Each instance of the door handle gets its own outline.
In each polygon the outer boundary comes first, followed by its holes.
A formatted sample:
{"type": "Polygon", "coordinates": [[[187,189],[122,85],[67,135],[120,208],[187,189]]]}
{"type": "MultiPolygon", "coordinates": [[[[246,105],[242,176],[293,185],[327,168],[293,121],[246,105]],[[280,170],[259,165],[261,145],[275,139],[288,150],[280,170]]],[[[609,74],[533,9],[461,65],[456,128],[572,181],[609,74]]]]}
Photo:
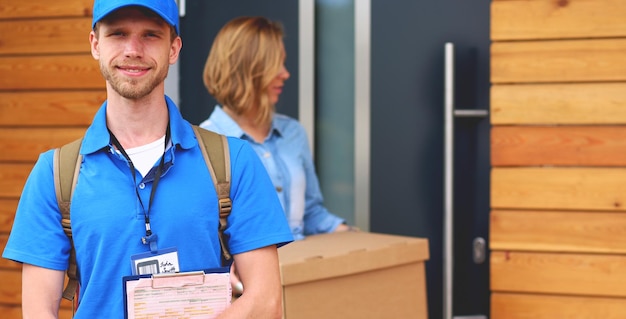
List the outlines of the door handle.
{"type": "Polygon", "coordinates": [[[454,128],[455,118],[483,118],[488,116],[488,110],[470,109],[462,109],[456,110],[454,100],[454,47],[453,43],[446,43],[444,52],[445,56],[444,61],[444,221],[443,219],[444,230],[443,247],[444,251],[443,258],[443,319],[453,319],[453,278],[454,238],[453,234],[454,218],[454,195],[453,191],[454,181],[454,128]]]}

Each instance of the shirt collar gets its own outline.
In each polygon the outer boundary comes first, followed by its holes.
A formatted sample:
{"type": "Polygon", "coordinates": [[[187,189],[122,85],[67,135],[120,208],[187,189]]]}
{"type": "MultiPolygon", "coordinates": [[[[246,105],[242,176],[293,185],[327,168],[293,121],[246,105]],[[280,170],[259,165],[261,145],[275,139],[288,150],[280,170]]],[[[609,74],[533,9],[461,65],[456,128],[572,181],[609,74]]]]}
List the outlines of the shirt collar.
{"type": "MultiPolygon", "coordinates": [[[[107,101],[105,101],[95,115],[92,123],[86,131],[80,152],[82,154],[89,154],[109,146],[110,142],[110,136],[106,124],[106,115],[107,101]]],[[[179,145],[185,149],[195,146],[196,142],[191,126],[183,118],[175,104],[169,97],[165,96],[166,103],[168,108],[170,123],[171,141],[173,145],[179,145]]]]}
{"type": "MultiPolygon", "coordinates": [[[[217,105],[214,110],[210,117],[213,124],[217,126],[221,132],[222,132],[226,135],[235,137],[242,138],[246,137],[247,139],[252,140],[231,117],[223,110],[222,106],[217,105]]],[[[276,134],[281,137],[283,134],[282,132],[284,128],[281,128],[279,124],[276,120],[276,116],[274,116],[271,124],[270,135],[276,134]]]]}

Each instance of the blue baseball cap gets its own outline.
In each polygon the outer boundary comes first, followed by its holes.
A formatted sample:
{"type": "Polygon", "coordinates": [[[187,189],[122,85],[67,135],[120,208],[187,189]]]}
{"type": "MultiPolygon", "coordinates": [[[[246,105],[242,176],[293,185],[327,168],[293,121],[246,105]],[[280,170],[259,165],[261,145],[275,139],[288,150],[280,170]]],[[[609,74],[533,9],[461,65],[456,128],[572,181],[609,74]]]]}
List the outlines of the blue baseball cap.
{"type": "Polygon", "coordinates": [[[130,6],[141,6],[151,10],[157,14],[169,24],[175,28],[177,34],[180,34],[179,29],[179,14],[177,5],[175,0],[95,0],[93,8],[93,18],[92,27],[93,29],[98,21],[99,21],[107,15],[120,8],[130,6]]]}

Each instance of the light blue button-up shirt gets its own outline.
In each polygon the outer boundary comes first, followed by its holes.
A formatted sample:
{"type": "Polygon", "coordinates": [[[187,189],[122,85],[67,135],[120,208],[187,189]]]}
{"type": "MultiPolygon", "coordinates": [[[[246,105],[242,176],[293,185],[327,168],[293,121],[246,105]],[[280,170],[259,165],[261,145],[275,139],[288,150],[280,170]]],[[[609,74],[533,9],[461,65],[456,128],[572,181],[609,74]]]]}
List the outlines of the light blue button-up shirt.
{"type": "Polygon", "coordinates": [[[209,118],[199,125],[203,128],[229,136],[237,137],[248,141],[263,163],[275,187],[284,210],[295,239],[301,239],[308,235],[331,232],[345,220],[329,212],[323,204],[323,198],[316,173],[305,130],[297,120],[281,114],[274,114],[271,130],[263,143],[258,143],[250,136],[244,132],[241,128],[220,106],[216,106],[209,118]]]}

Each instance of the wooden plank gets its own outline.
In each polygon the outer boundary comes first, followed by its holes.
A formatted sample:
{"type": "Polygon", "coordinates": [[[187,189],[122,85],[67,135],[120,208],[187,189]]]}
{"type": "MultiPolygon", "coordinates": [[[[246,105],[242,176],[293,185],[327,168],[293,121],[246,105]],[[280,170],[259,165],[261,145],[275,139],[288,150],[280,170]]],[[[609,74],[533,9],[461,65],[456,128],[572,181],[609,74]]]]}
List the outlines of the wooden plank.
{"type": "Polygon", "coordinates": [[[493,168],[491,174],[491,209],[545,209],[568,210],[593,210],[626,211],[626,168],[539,168],[535,167],[513,168],[506,168],[493,168]]]}
{"type": "Polygon", "coordinates": [[[32,91],[10,92],[0,92],[0,126],[80,126],[87,127],[91,122],[97,110],[106,99],[106,92],[103,90],[89,90],[85,91],[32,91]]]}
{"type": "Polygon", "coordinates": [[[491,123],[495,125],[510,124],[626,124],[626,83],[621,81],[616,83],[586,83],[552,84],[497,85],[491,86],[490,109],[491,123]]]}
{"type": "Polygon", "coordinates": [[[23,54],[78,53],[90,53],[90,45],[88,39],[88,35],[91,30],[91,17],[78,18],[43,19],[33,20],[0,20],[0,54],[23,54]]]}
{"type": "MultiPolygon", "coordinates": [[[[21,270],[22,267],[20,263],[10,260],[2,258],[0,258],[0,269],[9,270],[21,270]]],[[[0,252],[4,250],[6,246],[9,234],[7,233],[0,233],[0,252]]]]}
{"type": "Polygon", "coordinates": [[[610,255],[542,253],[499,251],[492,251],[490,261],[491,279],[490,283],[492,292],[524,292],[554,294],[617,297],[626,297],[626,255],[610,255]]]}
{"type": "Polygon", "coordinates": [[[46,17],[64,17],[73,16],[92,17],[92,12],[93,0],[64,0],[60,1],[40,0],[17,1],[13,0],[0,0],[0,19],[6,19],[46,17]]]}
{"type": "MultiPolygon", "coordinates": [[[[0,304],[0,313],[2,313],[4,319],[22,319],[21,309],[21,305],[6,305],[0,304]]],[[[63,308],[60,309],[59,314],[59,319],[71,319],[72,317],[71,305],[66,305],[67,302],[64,299],[62,302],[63,308]]]]}
{"type": "Polygon", "coordinates": [[[491,132],[491,160],[492,166],[535,166],[544,165],[567,166],[626,166],[626,126],[493,126],[491,132]]]}
{"type": "Polygon", "coordinates": [[[496,42],[491,45],[491,83],[584,82],[609,81],[626,81],[626,38],[612,39],[577,40],[561,41],[496,42]]]}
{"type": "Polygon", "coordinates": [[[0,145],[11,150],[11,152],[0,152],[0,161],[22,162],[33,163],[36,161],[40,154],[46,151],[63,145],[79,138],[85,134],[85,128],[39,128],[19,127],[17,128],[0,128],[0,145]]]}
{"type": "Polygon", "coordinates": [[[19,198],[23,187],[29,174],[33,167],[34,163],[23,164],[7,163],[0,163],[0,198],[19,198]]]}
{"type": "Polygon", "coordinates": [[[13,269],[9,270],[4,269],[0,269],[0,280],[2,280],[2,285],[0,285],[0,304],[21,304],[21,266],[18,271],[13,269]]]}
{"type": "MultiPolygon", "coordinates": [[[[0,279],[3,283],[0,287],[0,305],[10,306],[14,305],[20,309],[21,300],[21,267],[20,270],[6,270],[0,269],[0,279]]],[[[60,305],[61,308],[59,313],[62,317],[59,318],[71,318],[71,303],[63,298],[60,305]]],[[[17,312],[21,314],[21,309],[17,312]]],[[[3,319],[5,317],[3,312],[3,319]]]]}
{"type": "Polygon", "coordinates": [[[549,0],[536,0],[530,1],[525,0],[521,1],[491,1],[491,39],[495,41],[508,40],[552,39],[613,37],[626,37],[626,1],[620,0],[565,0],[561,1],[549,0]]]}
{"type": "Polygon", "coordinates": [[[59,319],[69,319],[73,318],[73,313],[71,304],[72,303],[65,299],[62,299],[59,311],[59,319]]]}
{"type": "Polygon", "coordinates": [[[541,211],[493,210],[490,215],[489,247],[493,250],[542,251],[549,252],[609,253],[626,254],[626,214],[622,212],[582,212],[560,211],[541,211]]]}
{"type": "Polygon", "coordinates": [[[3,315],[3,318],[8,319],[22,319],[21,306],[19,305],[4,304],[0,304],[0,313],[4,314],[3,315]]]}
{"type": "Polygon", "coordinates": [[[4,57],[0,58],[0,90],[67,89],[105,89],[105,82],[100,72],[98,62],[89,54],[78,55],[30,56],[4,57]]]}
{"type": "Polygon", "coordinates": [[[572,296],[547,295],[502,293],[493,293],[491,296],[491,319],[553,319],[557,318],[600,319],[619,319],[626,318],[626,300],[621,298],[582,297],[572,296]]]}
{"type": "Polygon", "coordinates": [[[13,222],[15,212],[17,208],[18,202],[18,198],[0,198],[0,234],[4,233],[8,233],[11,229],[13,222]]]}

